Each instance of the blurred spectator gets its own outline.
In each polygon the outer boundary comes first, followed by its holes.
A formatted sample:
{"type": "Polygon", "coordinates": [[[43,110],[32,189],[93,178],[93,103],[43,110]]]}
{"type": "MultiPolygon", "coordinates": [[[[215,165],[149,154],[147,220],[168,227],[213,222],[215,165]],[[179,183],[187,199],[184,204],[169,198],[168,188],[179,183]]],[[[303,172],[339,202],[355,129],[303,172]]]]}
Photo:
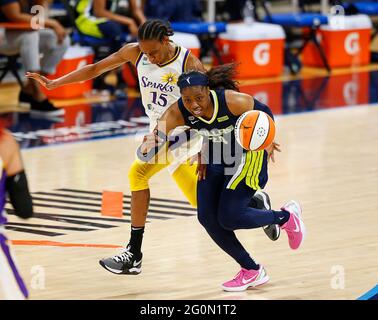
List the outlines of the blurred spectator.
{"type": "Polygon", "coordinates": [[[220,18],[221,20],[229,22],[243,22],[245,13],[243,12],[245,8],[247,0],[226,0],[217,4],[217,13],[218,19],[220,18]]]}
{"type": "Polygon", "coordinates": [[[145,15],[150,18],[165,20],[172,22],[193,22],[202,20],[201,16],[202,12],[200,4],[198,0],[166,0],[163,2],[159,0],[144,0],[143,2],[145,15]]]}
{"type": "MultiPolygon", "coordinates": [[[[81,33],[98,38],[105,38],[109,40],[113,40],[110,48],[111,52],[115,52],[121,48],[127,40],[127,36],[130,35],[134,38],[137,36],[138,26],[146,21],[145,17],[142,10],[138,5],[136,0],[111,1],[103,0],[79,0],[75,10],[79,15],[76,20],[76,24],[81,33]]],[[[125,98],[124,90],[125,86],[122,74],[122,68],[118,68],[116,72],[117,82],[116,89],[114,94],[120,98],[125,98]]],[[[106,88],[103,78],[99,78],[94,83],[94,87],[101,89],[106,88]]]]}
{"type": "Polygon", "coordinates": [[[114,39],[115,45],[113,52],[119,49],[125,41],[125,33],[136,37],[139,24],[144,23],[146,19],[141,9],[137,4],[137,0],[119,1],[95,0],[79,0],[76,9],[78,16],[76,20],[76,24],[81,33],[98,38],[114,39]]]}
{"type": "MultiPolygon", "coordinates": [[[[45,28],[34,30],[16,30],[6,29],[4,39],[0,45],[0,54],[7,55],[12,55],[19,54],[26,71],[35,72],[39,72],[46,75],[55,73],[56,67],[61,60],[70,43],[65,29],[56,20],[45,17],[45,28]]],[[[44,116],[56,116],[64,114],[64,109],[58,109],[50,102],[42,91],[38,83],[31,79],[27,80],[20,92],[19,97],[20,105],[30,105],[31,113],[44,116]]],[[[0,22],[20,23],[32,25],[31,21],[33,17],[27,7],[36,4],[44,6],[48,4],[44,1],[40,0],[32,1],[10,0],[0,0],[0,22]]],[[[43,15],[43,12],[38,13],[43,15]]]]}

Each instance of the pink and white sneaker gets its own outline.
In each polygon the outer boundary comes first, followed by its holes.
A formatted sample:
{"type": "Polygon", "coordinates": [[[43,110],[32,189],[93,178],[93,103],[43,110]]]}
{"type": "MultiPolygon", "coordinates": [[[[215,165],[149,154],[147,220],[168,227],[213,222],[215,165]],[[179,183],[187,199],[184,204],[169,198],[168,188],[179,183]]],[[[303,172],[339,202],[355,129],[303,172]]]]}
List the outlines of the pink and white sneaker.
{"type": "Polygon", "coordinates": [[[243,291],[251,287],[255,287],[263,284],[269,281],[269,277],[266,273],[264,268],[261,264],[259,270],[249,270],[242,268],[235,277],[235,278],[229,281],[225,282],[222,286],[223,290],[228,291],[236,292],[237,291],[243,291]]]}
{"type": "Polygon", "coordinates": [[[298,248],[303,243],[305,236],[306,230],[301,216],[302,210],[300,206],[296,201],[292,200],[285,204],[281,209],[286,211],[290,213],[289,220],[283,225],[281,227],[282,230],[285,230],[288,236],[289,244],[290,248],[294,250],[298,248]]]}

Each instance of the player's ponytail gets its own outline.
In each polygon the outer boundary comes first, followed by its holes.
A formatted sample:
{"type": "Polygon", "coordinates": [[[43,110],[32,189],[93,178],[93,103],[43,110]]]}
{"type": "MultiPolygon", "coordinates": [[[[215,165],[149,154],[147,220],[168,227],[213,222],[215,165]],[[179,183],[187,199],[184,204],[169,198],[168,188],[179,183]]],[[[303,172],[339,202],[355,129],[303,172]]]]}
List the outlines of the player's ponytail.
{"type": "Polygon", "coordinates": [[[236,69],[237,64],[233,63],[221,65],[212,68],[206,72],[207,76],[209,80],[208,86],[209,84],[210,89],[228,89],[232,90],[239,91],[238,82],[234,80],[235,76],[237,72],[236,69]]]}
{"type": "Polygon", "coordinates": [[[208,87],[211,89],[227,89],[232,90],[239,91],[238,82],[233,79],[236,74],[236,63],[231,63],[214,67],[205,73],[195,70],[191,70],[181,74],[178,79],[177,84],[181,91],[184,87],[194,86],[203,86],[208,87]]]}

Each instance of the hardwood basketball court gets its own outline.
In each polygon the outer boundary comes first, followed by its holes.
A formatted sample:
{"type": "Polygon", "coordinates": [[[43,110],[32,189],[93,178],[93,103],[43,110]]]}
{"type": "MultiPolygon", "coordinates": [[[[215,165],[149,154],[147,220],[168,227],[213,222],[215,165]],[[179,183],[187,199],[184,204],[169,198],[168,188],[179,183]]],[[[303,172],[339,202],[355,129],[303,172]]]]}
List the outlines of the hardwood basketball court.
{"type": "Polygon", "coordinates": [[[134,136],[89,141],[23,150],[23,155],[34,200],[37,217],[27,222],[9,214],[10,229],[7,233],[13,241],[19,268],[29,289],[31,299],[309,299],[356,299],[377,283],[378,245],[378,193],[378,151],[376,147],[378,136],[378,105],[366,105],[277,117],[277,141],[281,143],[282,153],[276,155],[276,164],[270,164],[270,177],[267,187],[274,208],[278,208],[288,200],[295,199],[301,203],[308,236],[298,252],[289,249],[286,233],[276,242],[271,242],[261,229],[239,231],[240,239],[252,256],[265,266],[271,282],[259,288],[240,293],[224,293],[219,285],[237,273],[239,266],[216,246],[198,222],[195,215],[166,171],[160,173],[151,180],[151,196],[158,199],[153,199],[144,237],[142,274],[135,276],[110,274],[99,265],[98,260],[116,254],[128,241],[130,226],[127,214],[121,219],[100,216],[101,194],[102,190],[121,191],[125,193],[125,213],[129,192],[127,173],[138,144],[134,136]],[[24,227],[22,223],[41,225],[33,230],[48,232],[44,235],[13,230],[24,227]]]}

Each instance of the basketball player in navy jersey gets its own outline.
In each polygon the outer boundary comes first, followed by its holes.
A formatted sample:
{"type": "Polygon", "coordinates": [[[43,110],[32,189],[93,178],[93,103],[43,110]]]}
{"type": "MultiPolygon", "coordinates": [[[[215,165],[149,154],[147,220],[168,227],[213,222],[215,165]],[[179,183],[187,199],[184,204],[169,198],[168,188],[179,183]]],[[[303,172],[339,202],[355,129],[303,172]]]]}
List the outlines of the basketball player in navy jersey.
{"type": "MultiPolygon", "coordinates": [[[[205,70],[200,61],[187,49],[172,42],[169,37],[174,34],[169,22],[157,20],[148,20],[138,28],[138,42],[127,44],[117,52],[94,64],[88,65],[72,72],[57,79],[52,80],[35,73],[28,73],[27,77],[37,80],[40,84],[49,89],[94,78],[105,72],[118,67],[129,61],[136,66],[140,85],[142,101],[146,113],[150,120],[151,131],[156,125],[157,121],[167,108],[179,99],[180,93],[177,83],[178,75],[187,70],[205,70]]],[[[130,239],[124,250],[119,254],[100,260],[100,265],[110,272],[117,274],[139,274],[142,269],[142,244],[150,197],[149,179],[167,166],[172,177],[192,206],[197,207],[196,191],[197,180],[195,166],[190,166],[185,161],[177,163],[146,163],[136,160],[131,166],[129,173],[129,180],[131,192],[131,226],[130,239]]],[[[251,206],[258,207],[269,207],[269,197],[262,191],[251,197],[251,206]]],[[[264,230],[268,237],[275,241],[279,236],[279,230],[275,224],[265,228],[264,230]]]]}
{"type": "Polygon", "coordinates": [[[11,133],[5,130],[1,126],[1,119],[0,121],[0,163],[2,171],[0,175],[0,300],[9,299],[9,300],[24,299],[28,297],[28,291],[19,272],[15,263],[5,231],[4,225],[6,224],[7,220],[4,209],[6,201],[7,194],[16,215],[24,219],[29,218],[33,215],[33,210],[31,196],[28,189],[27,179],[23,167],[21,156],[18,145],[11,133]]]}
{"type": "Polygon", "coordinates": [[[240,229],[253,229],[277,223],[287,233],[290,248],[297,249],[302,244],[305,234],[305,228],[301,216],[301,208],[296,201],[290,201],[279,210],[261,210],[249,207],[252,192],[264,187],[268,180],[267,167],[268,157],[273,155],[277,146],[274,142],[268,149],[256,152],[244,150],[235,140],[234,131],[235,124],[239,116],[249,110],[259,110],[265,112],[273,118],[273,114],[269,108],[249,95],[237,92],[237,84],[230,79],[234,71],[232,65],[226,65],[205,73],[193,71],[183,73],[178,80],[178,84],[182,97],[164,113],[159,122],[156,130],[140,148],[142,154],[148,154],[157,144],[153,141],[158,141],[167,136],[169,132],[178,126],[185,126],[197,130],[207,141],[206,151],[202,151],[205,155],[202,160],[206,159],[206,171],[202,166],[197,187],[198,219],[215,243],[238,263],[241,269],[234,278],[226,282],[222,286],[225,291],[242,291],[266,283],[269,278],[263,266],[255,261],[244,248],[235,235],[234,231],[240,229]]]}

